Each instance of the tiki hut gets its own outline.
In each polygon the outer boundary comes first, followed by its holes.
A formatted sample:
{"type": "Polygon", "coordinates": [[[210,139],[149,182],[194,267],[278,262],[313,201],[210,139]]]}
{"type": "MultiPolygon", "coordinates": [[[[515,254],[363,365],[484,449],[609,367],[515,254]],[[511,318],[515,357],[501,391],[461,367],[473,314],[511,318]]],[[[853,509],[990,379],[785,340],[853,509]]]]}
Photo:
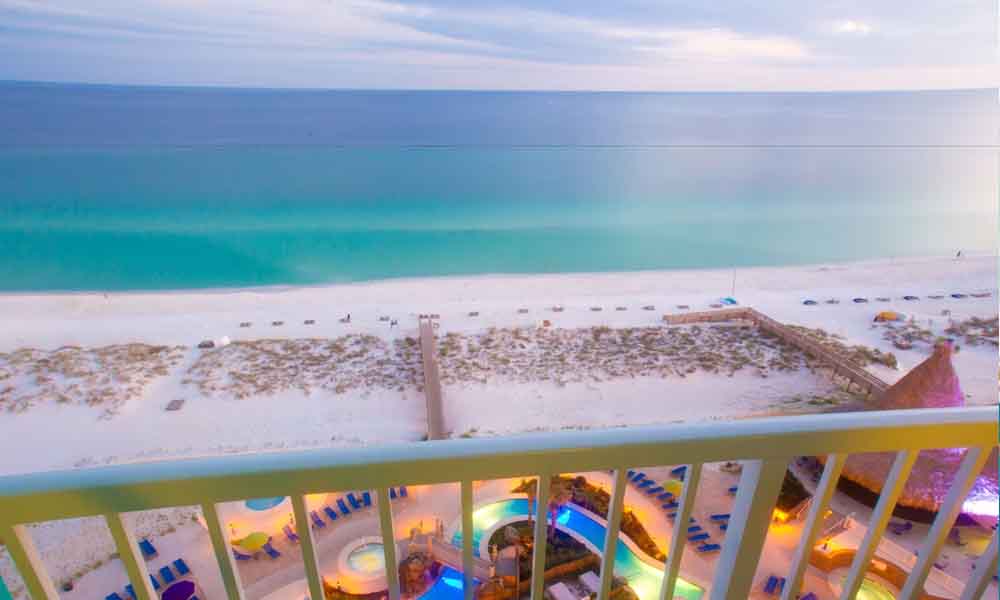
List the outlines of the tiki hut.
{"type": "MultiPolygon", "coordinates": [[[[931,356],[917,366],[882,394],[876,402],[876,410],[954,407],[964,406],[964,398],[957,376],[951,362],[953,347],[951,340],[937,343],[931,356]]],[[[918,518],[921,513],[928,519],[939,509],[964,455],[963,449],[924,450],[918,456],[898,503],[897,512],[911,518],[918,518]]],[[[843,487],[866,490],[868,499],[874,499],[880,493],[895,457],[895,453],[871,453],[850,456],[845,465],[841,482],[843,487]]],[[[976,482],[964,507],[965,511],[980,514],[991,512],[996,517],[998,488],[996,448],[993,455],[987,462],[983,472],[976,482]]]]}

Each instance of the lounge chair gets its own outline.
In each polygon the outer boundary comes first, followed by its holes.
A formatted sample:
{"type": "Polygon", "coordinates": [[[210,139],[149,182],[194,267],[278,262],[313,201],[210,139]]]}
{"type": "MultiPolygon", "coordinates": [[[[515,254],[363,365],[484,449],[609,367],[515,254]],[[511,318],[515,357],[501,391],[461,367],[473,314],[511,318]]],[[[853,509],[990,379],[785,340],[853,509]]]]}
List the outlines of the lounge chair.
{"type": "Polygon", "coordinates": [[[336,512],[332,507],[328,506],[324,506],[323,511],[331,521],[337,520],[338,516],[336,512]]]}
{"type": "Polygon", "coordinates": [[[682,478],[686,471],[686,466],[682,465],[671,470],[671,474],[677,477],[682,478]]]}
{"type": "Polygon", "coordinates": [[[862,297],[857,297],[852,299],[852,302],[860,304],[863,303],[867,303],[869,299],[862,297]]]}
{"type": "Polygon", "coordinates": [[[401,498],[405,498],[409,495],[408,494],[406,486],[400,486],[399,491],[400,496],[401,498]]]}
{"type": "Polygon", "coordinates": [[[818,598],[816,594],[812,592],[809,592],[800,598],[800,600],[818,600],[818,598]]]}
{"type": "Polygon", "coordinates": [[[907,295],[903,296],[903,299],[907,301],[914,301],[919,300],[919,297],[911,295],[907,295]]]}
{"type": "Polygon", "coordinates": [[[763,589],[764,593],[770,595],[774,595],[778,584],[778,578],[773,575],[768,577],[763,589]]]}
{"type": "Polygon", "coordinates": [[[803,305],[809,306],[813,306],[817,305],[817,304],[816,300],[808,299],[803,301],[803,305]]]}
{"type": "Polygon", "coordinates": [[[164,566],[159,569],[159,574],[164,583],[165,584],[169,584],[175,581],[176,578],[171,570],[169,566],[164,566]]]}
{"type": "Polygon", "coordinates": [[[179,559],[174,560],[172,564],[177,571],[179,575],[184,576],[190,574],[190,569],[186,563],[182,558],[177,558],[179,559]]]}
{"type": "Polygon", "coordinates": [[[348,493],[346,497],[351,506],[352,510],[357,510],[361,508],[361,504],[359,500],[355,497],[353,493],[348,493]]]}
{"type": "Polygon", "coordinates": [[[294,543],[299,541],[299,536],[291,528],[288,524],[283,526],[282,530],[285,536],[289,541],[294,543]]]}
{"type": "Polygon", "coordinates": [[[719,529],[722,531],[727,531],[728,527],[728,523],[723,523],[719,525],[719,529]]]}
{"type": "Polygon", "coordinates": [[[779,577],[778,582],[776,593],[780,594],[782,593],[787,580],[783,577],[779,577]]]}
{"type": "Polygon", "coordinates": [[[237,560],[249,560],[253,557],[252,556],[240,552],[234,549],[233,552],[234,558],[237,560]]]}
{"type": "Polygon", "coordinates": [[[395,489],[396,488],[390,487],[389,490],[390,499],[393,500],[397,499],[397,493],[395,489]]]}
{"type": "Polygon", "coordinates": [[[669,510],[673,510],[678,508],[680,504],[676,501],[671,501],[662,505],[662,508],[669,510]]]}
{"type": "Polygon", "coordinates": [[[156,549],[148,539],[144,539],[139,542],[140,551],[141,550],[145,559],[149,559],[155,557],[158,553],[156,549]]]}
{"type": "Polygon", "coordinates": [[[673,494],[669,491],[665,491],[657,496],[658,501],[659,500],[668,500],[673,498],[673,494]]]}
{"type": "Polygon", "coordinates": [[[310,512],[310,517],[315,527],[320,528],[325,527],[325,523],[317,512],[314,510],[310,512]]]}
{"type": "Polygon", "coordinates": [[[136,593],[132,584],[128,584],[125,586],[125,590],[128,596],[134,600],[137,598],[136,593]]]}
{"type": "Polygon", "coordinates": [[[710,515],[709,520],[718,522],[727,521],[731,518],[731,514],[727,513],[720,513],[718,514],[714,514],[710,515]]]}
{"type": "Polygon", "coordinates": [[[700,553],[708,553],[715,552],[721,550],[721,545],[713,543],[711,544],[704,544],[696,548],[696,551],[700,553]]]}
{"type": "Polygon", "coordinates": [[[262,548],[267,554],[271,559],[276,559],[280,557],[281,553],[273,547],[269,541],[262,546],[262,548]]]}
{"type": "Polygon", "coordinates": [[[343,516],[348,516],[351,512],[342,498],[338,498],[336,501],[338,508],[343,516]]]}
{"type": "Polygon", "coordinates": [[[951,297],[957,299],[963,299],[967,297],[967,295],[963,293],[954,293],[950,294],[951,297]]]}
{"type": "Polygon", "coordinates": [[[633,480],[633,482],[637,483],[647,478],[646,474],[643,472],[638,472],[633,480]]]}
{"type": "Polygon", "coordinates": [[[736,495],[736,494],[738,490],[738,486],[733,486],[729,488],[728,487],[727,493],[730,495],[736,495]]]}
{"type": "Polygon", "coordinates": [[[652,486],[654,482],[650,479],[647,479],[637,485],[638,489],[643,489],[652,486]]]}
{"type": "Polygon", "coordinates": [[[702,527],[699,525],[691,525],[693,526],[689,526],[687,532],[689,533],[693,533],[702,531],[702,527]]]}
{"type": "Polygon", "coordinates": [[[646,494],[653,495],[661,493],[665,490],[662,486],[657,486],[646,490],[646,494]]]}
{"type": "Polygon", "coordinates": [[[364,491],[362,495],[362,502],[365,507],[372,507],[372,502],[371,495],[369,491],[364,491]]]}
{"type": "Polygon", "coordinates": [[[710,536],[707,532],[703,532],[688,536],[688,541],[693,542],[699,542],[709,540],[710,536]]]}
{"type": "Polygon", "coordinates": [[[116,592],[112,592],[112,593],[106,596],[104,600],[122,600],[121,596],[116,592]]]}
{"type": "Polygon", "coordinates": [[[194,595],[192,595],[189,600],[199,600],[198,596],[194,595]]]}
{"type": "Polygon", "coordinates": [[[627,473],[627,479],[630,480],[635,476],[636,472],[633,470],[628,470],[627,473]]]}
{"type": "Polygon", "coordinates": [[[151,573],[149,576],[154,590],[157,591],[161,588],[161,586],[158,580],[151,573]]]}

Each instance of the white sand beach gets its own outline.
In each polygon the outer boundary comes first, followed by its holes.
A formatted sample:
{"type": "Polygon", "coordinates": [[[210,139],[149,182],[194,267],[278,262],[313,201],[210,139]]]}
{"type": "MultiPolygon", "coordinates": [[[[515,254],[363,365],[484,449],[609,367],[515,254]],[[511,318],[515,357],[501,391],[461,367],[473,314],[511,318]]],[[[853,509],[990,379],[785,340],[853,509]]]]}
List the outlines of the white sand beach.
{"type": "MultiPolygon", "coordinates": [[[[450,348],[442,360],[445,429],[453,436],[483,436],[537,430],[672,423],[842,409],[856,402],[798,355],[753,339],[718,338],[745,334],[707,330],[700,347],[716,353],[698,366],[682,353],[674,357],[670,336],[691,334],[661,332],[663,314],[707,310],[727,295],[784,323],[822,329],[846,343],[895,353],[900,365],[896,370],[875,363],[867,368],[892,383],[929,354],[930,344],[917,341],[910,350],[899,350],[886,338],[887,327],[871,322],[878,310],[900,310],[931,338],[946,334],[951,321],[997,317],[997,260],[995,255],[729,270],[419,279],[321,287],[152,293],[8,294],[0,298],[0,475],[186,456],[417,441],[427,432],[417,336],[418,314],[437,314],[439,346],[450,348]],[[641,354],[644,334],[666,345],[667,362],[641,354]],[[184,400],[179,410],[164,410],[172,400],[184,400]],[[214,349],[197,348],[204,339],[218,343],[214,349]],[[551,348],[578,348],[560,354],[551,348]]],[[[63,548],[49,563],[58,582],[108,557],[111,543],[95,544],[92,528],[51,525],[35,531],[43,547],[63,548]]],[[[969,405],[997,403],[997,347],[988,341],[973,346],[960,339],[955,364],[969,405]]],[[[190,512],[179,511],[141,525],[142,534],[177,527],[179,536],[192,527],[190,512]]],[[[0,569],[6,579],[12,564],[0,554],[0,569]]]]}

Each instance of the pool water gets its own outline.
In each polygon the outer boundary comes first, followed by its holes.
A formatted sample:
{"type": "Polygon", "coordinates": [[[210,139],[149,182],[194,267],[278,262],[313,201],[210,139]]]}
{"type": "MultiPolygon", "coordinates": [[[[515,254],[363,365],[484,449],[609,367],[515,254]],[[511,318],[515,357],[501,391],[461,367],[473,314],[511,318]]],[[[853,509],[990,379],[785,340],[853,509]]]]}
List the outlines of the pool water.
{"type": "MultiPolygon", "coordinates": [[[[617,543],[614,572],[625,578],[640,600],[657,600],[663,576],[663,571],[644,562],[632,549],[619,539],[617,543]]],[[[528,513],[528,500],[524,498],[518,498],[498,501],[476,509],[473,514],[473,550],[478,556],[480,543],[485,532],[492,532],[500,522],[513,517],[526,517],[528,513]]],[[[556,518],[557,524],[560,528],[576,533],[586,539],[594,548],[603,549],[606,530],[604,526],[585,514],[568,505],[562,508],[556,518]]],[[[678,577],[674,594],[689,600],[700,600],[703,594],[703,589],[678,577]]],[[[452,543],[460,547],[462,543],[461,533],[456,533],[452,543]]]]}
{"type": "Polygon", "coordinates": [[[889,589],[880,583],[874,580],[868,578],[864,579],[854,600],[894,600],[895,596],[889,589]]]}
{"type": "Polygon", "coordinates": [[[347,563],[349,568],[359,573],[368,574],[384,573],[385,565],[383,543],[367,543],[351,551],[347,558],[347,563]]]}
{"type": "Polygon", "coordinates": [[[256,511],[265,511],[275,507],[282,503],[286,497],[282,496],[277,497],[272,497],[251,499],[245,501],[245,505],[250,509],[256,511]]]}

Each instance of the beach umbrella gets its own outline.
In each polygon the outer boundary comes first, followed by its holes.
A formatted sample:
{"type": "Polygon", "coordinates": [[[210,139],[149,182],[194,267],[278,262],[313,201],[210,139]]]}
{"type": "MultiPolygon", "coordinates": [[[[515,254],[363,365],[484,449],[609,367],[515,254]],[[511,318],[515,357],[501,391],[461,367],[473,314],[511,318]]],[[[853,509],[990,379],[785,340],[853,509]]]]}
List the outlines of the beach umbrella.
{"type": "Polygon", "coordinates": [[[895,311],[880,311],[876,316],[874,320],[878,322],[901,321],[906,317],[904,315],[895,311]]]}
{"type": "Polygon", "coordinates": [[[257,552],[270,540],[270,536],[262,532],[253,532],[241,539],[233,542],[233,544],[252,552],[257,552]]]}

